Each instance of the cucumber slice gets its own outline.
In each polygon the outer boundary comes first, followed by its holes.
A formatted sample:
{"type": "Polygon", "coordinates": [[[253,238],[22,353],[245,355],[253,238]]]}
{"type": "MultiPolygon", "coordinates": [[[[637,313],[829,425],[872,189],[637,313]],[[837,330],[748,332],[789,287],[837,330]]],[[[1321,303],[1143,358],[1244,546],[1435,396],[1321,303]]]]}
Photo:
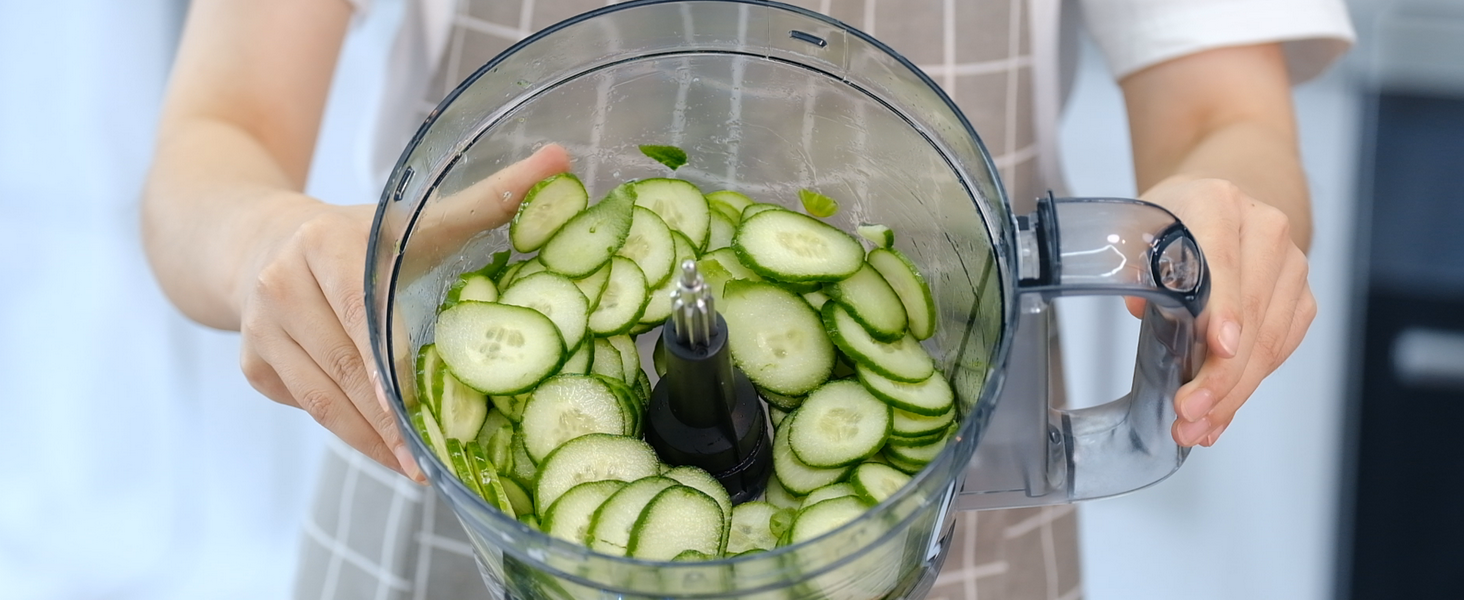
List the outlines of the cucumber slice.
{"type": "Polygon", "coordinates": [[[768,410],[769,420],[775,428],[779,427],[788,414],[775,406],[770,406],[766,409],[768,410]]]}
{"type": "Polygon", "coordinates": [[[564,358],[565,348],[557,327],[547,317],[532,309],[496,303],[462,302],[444,311],[438,316],[436,328],[436,347],[446,365],[459,380],[483,393],[499,395],[520,393],[529,389],[557,370],[564,358]]]}
{"type": "Polygon", "coordinates": [[[813,310],[798,296],[775,285],[767,283],[732,280],[725,286],[722,314],[728,325],[728,344],[734,360],[752,382],[762,388],[781,394],[795,396],[806,394],[826,380],[833,368],[834,356],[833,346],[813,310]]]}
{"type": "Polygon", "coordinates": [[[614,349],[619,353],[624,374],[617,379],[629,385],[633,385],[643,372],[639,353],[634,340],[628,335],[618,335],[605,338],[614,349]]]}
{"type": "Polygon", "coordinates": [[[541,464],[535,483],[535,507],[544,511],[567,490],[583,482],[607,480],[631,481],[657,474],[660,470],[660,462],[654,450],[642,440],[629,437],[595,433],[572,439],[553,451],[541,464]]]}
{"type": "Polygon", "coordinates": [[[475,444],[481,451],[484,457],[498,469],[504,471],[511,470],[513,465],[512,443],[513,429],[511,424],[506,428],[502,429],[488,440],[487,444],[475,444]]]}
{"type": "Polygon", "coordinates": [[[935,434],[941,434],[954,421],[955,411],[951,410],[940,415],[932,416],[922,415],[894,408],[892,415],[892,438],[920,438],[935,434]]]}
{"type": "Polygon", "coordinates": [[[468,300],[486,302],[495,302],[498,298],[498,290],[491,278],[479,272],[470,272],[462,275],[449,290],[445,301],[442,307],[444,309],[458,302],[468,300]]]}
{"type": "Polygon", "coordinates": [[[736,223],[720,211],[713,210],[710,216],[710,227],[706,250],[711,251],[724,248],[729,248],[736,231],[736,223]]]}
{"type": "Polygon", "coordinates": [[[593,341],[593,347],[594,357],[591,369],[592,373],[616,379],[623,379],[625,371],[621,354],[606,338],[595,337],[593,341]]]}
{"type": "Polygon", "coordinates": [[[697,249],[705,247],[709,231],[710,210],[706,199],[695,185],[685,180],[659,178],[644,180],[634,183],[634,204],[650,209],[657,215],[673,230],[683,232],[697,249]]]}
{"type": "MultiPolygon", "coordinates": [[[[661,326],[671,314],[673,294],[678,278],[673,276],[667,278],[661,285],[651,292],[645,311],[640,320],[640,324],[652,327],[661,326]]],[[[676,266],[682,265],[686,260],[697,261],[697,255],[695,249],[684,235],[679,232],[672,232],[673,243],[675,247],[676,257],[672,267],[674,272],[676,266]]]]}
{"type": "Polygon", "coordinates": [[[675,255],[675,250],[670,228],[654,212],[641,206],[635,206],[633,213],[633,218],[630,231],[624,243],[616,254],[629,259],[641,269],[650,287],[658,287],[671,277],[675,255]]]}
{"type": "Polygon", "coordinates": [[[593,517],[587,544],[592,550],[615,556],[625,556],[633,528],[646,507],[660,492],[679,484],[675,480],[660,476],[651,476],[634,481],[610,498],[598,509],[593,517]]]}
{"type": "Polygon", "coordinates": [[[613,390],[599,377],[580,375],[558,375],[543,382],[533,393],[524,411],[522,426],[525,436],[525,447],[531,458],[541,462],[552,452],[565,442],[590,433],[628,435],[633,428],[613,390]]]}
{"type": "Polygon", "coordinates": [[[703,553],[696,550],[688,549],[675,556],[670,562],[693,562],[713,560],[716,556],[703,553]]]}
{"type": "Polygon", "coordinates": [[[726,204],[712,201],[709,196],[709,206],[713,215],[719,214],[734,226],[740,222],[741,218],[740,212],[736,211],[726,204]]]}
{"type": "Polygon", "coordinates": [[[626,435],[633,437],[640,437],[643,423],[645,404],[640,399],[637,392],[632,389],[630,385],[610,377],[599,375],[594,375],[610,388],[618,400],[626,420],[629,424],[626,435]]]}
{"type": "Polygon", "coordinates": [[[635,194],[628,184],[618,187],[598,203],[580,212],[570,219],[541,249],[538,258],[548,269],[572,278],[579,278],[589,275],[606,263],[623,244],[631,228],[635,194]]]}
{"type": "Polygon", "coordinates": [[[864,251],[860,244],[843,231],[809,216],[784,210],[771,210],[744,218],[736,233],[732,245],[742,263],[765,277],[782,281],[802,282],[807,281],[837,281],[853,275],[864,263],[864,251]]]}
{"type": "Polygon", "coordinates": [[[534,309],[547,317],[555,324],[567,348],[577,348],[585,336],[589,313],[588,302],[578,287],[569,279],[551,272],[538,272],[515,280],[502,294],[500,303],[534,309]]]}
{"type": "Polygon", "coordinates": [[[418,410],[413,413],[413,422],[425,443],[445,466],[451,467],[452,459],[448,451],[446,440],[435,418],[429,410],[418,410]]]}
{"type": "Polygon", "coordinates": [[[609,262],[587,276],[573,280],[575,284],[585,296],[591,311],[598,307],[599,301],[608,283],[609,273],[609,262]]]}
{"type": "Polygon", "coordinates": [[[442,384],[442,394],[440,400],[439,422],[446,437],[451,440],[475,440],[484,422],[488,412],[488,400],[486,396],[462,383],[444,368],[440,377],[442,384]]]}
{"type": "Polygon", "coordinates": [[[771,532],[773,535],[781,540],[788,533],[797,514],[797,506],[793,507],[779,507],[777,512],[771,518],[769,524],[771,532]]]}
{"type": "Polygon", "coordinates": [[[845,279],[827,286],[831,298],[843,305],[855,321],[859,322],[875,340],[888,343],[896,341],[906,333],[907,315],[901,299],[879,273],[865,262],[856,273],[845,279]]]}
{"type": "Polygon", "coordinates": [[[547,271],[547,269],[537,257],[535,257],[524,262],[518,270],[514,272],[513,277],[500,281],[500,287],[507,287],[533,274],[547,271]]]}
{"type": "Polygon", "coordinates": [[[521,393],[523,394],[501,395],[490,395],[489,399],[498,410],[502,413],[504,417],[516,423],[522,420],[522,416],[524,407],[530,397],[530,393],[521,393]]]}
{"type": "Polygon", "coordinates": [[[839,482],[822,487],[809,493],[804,500],[801,507],[809,507],[825,500],[841,497],[854,495],[858,493],[856,489],[852,484],[845,482],[839,482]]]}
{"type": "Polygon", "coordinates": [[[490,504],[511,517],[515,517],[519,514],[505,487],[505,482],[495,467],[485,456],[482,449],[474,443],[463,444],[468,461],[469,472],[468,477],[472,478],[482,497],[490,504]]]}
{"type": "Polygon", "coordinates": [[[908,412],[926,416],[940,416],[950,411],[954,405],[954,393],[949,383],[939,371],[934,372],[929,378],[917,383],[907,383],[893,380],[883,376],[866,366],[859,364],[855,368],[860,382],[875,396],[891,406],[908,412]]]}
{"type": "MultiPolygon", "coordinates": [[[[509,420],[502,412],[495,407],[490,408],[476,437],[476,444],[487,449],[495,444],[495,439],[501,437],[506,438],[505,447],[510,446],[513,430],[513,421],[509,420]]],[[[495,466],[503,466],[506,462],[494,461],[495,466]]],[[[492,459],[492,452],[487,455],[492,459]]]]}
{"type": "Polygon", "coordinates": [[[593,343],[586,341],[582,341],[573,353],[571,353],[560,370],[560,373],[569,374],[587,374],[591,372],[592,363],[594,355],[593,343]]]}
{"type": "Polygon", "coordinates": [[[742,221],[745,221],[755,215],[766,211],[781,210],[788,210],[781,205],[770,203],[764,203],[756,202],[745,207],[741,215],[742,221]]]}
{"type": "MultiPolygon", "coordinates": [[[[790,448],[787,432],[788,426],[792,424],[785,419],[785,424],[774,437],[773,456],[775,475],[786,491],[801,496],[821,487],[843,480],[849,471],[850,467],[819,468],[804,464],[790,448]]],[[[796,419],[796,414],[789,417],[796,419]]]]}
{"type": "Polygon", "coordinates": [[[858,494],[873,504],[878,504],[895,493],[911,480],[910,476],[886,464],[867,462],[857,466],[851,474],[850,483],[856,490],[858,494]]]}
{"type": "Polygon", "coordinates": [[[767,502],[755,501],[740,504],[733,508],[731,518],[725,553],[730,555],[743,553],[752,550],[772,550],[776,545],[776,538],[771,529],[771,519],[781,509],[767,502]]]}
{"type": "Polygon", "coordinates": [[[416,396],[420,405],[425,407],[434,414],[439,410],[441,393],[441,376],[444,371],[440,356],[434,344],[426,344],[419,349],[416,364],[416,396]]]}
{"type": "Polygon", "coordinates": [[[744,208],[755,203],[752,199],[741,193],[729,190],[721,190],[704,195],[711,206],[724,208],[728,213],[734,223],[740,222],[744,208]]]}
{"type": "Polygon", "coordinates": [[[588,195],[582,183],[571,173],[560,173],[549,177],[535,184],[526,194],[509,228],[509,236],[515,250],[526,253],[537,250],[552,237],[572,218],[588,206],[588,195]]]}
{"type": "Polygon", "coordinates": [[[586,482],[575,486],[564,493],[545,513],[541,523],[543,531],[553,537],[581,544],[587,543],[591,519],[596,510],[611,496],[626,486],[626,482],[610,480],[586,482]]]}
{"type": "Polygon", "coordinates": [[[758,392],[770,406],[778,408],[791,413],[803,404],[805,397],[801,396],[790,396],[776,393],[769,390],[759,389],[758,392]]]}
{"type": "Polygon", "coordinates": [[[899,445],[912,446],[926,445],[937,441],[944,436],[944,429],[932,433],[913,436],[903,436],[892,434],[888,443],[894,443],[899,445]]]}
{"type": "Polygon", "coordinates": [[[951,435],[955,432],[955,427],[948,427],[944,435],[935,442],[916,446],[908,446],[895,443],[887,444],[886,453],[889,458],[893,458],[910,463],[926,464],[933,460],[946,445],[951,435]]]}
{"type": "Polygon", "coordinates": [[[790,543],[800,543],[814,539],[857,519],[872,507],[867,501],[857,496],[845,496],[823,501],[800,510],[790,530],[790,543]]]}
{"type": "Polygon", "coordinates": [[[526,490],[534,490],[538,471],[537,465],[528,454],[525,446],[523,433],[520,429],[515,428],[510,448],[511,454],[511,470],[506,473],[508,477],[516,482],[526,490]]]}
{"type": "Polygon", "coordinates": [[[855,464],[876,453],[884,445],[891,428],[891,409],[858,383],[850,380],[830,381],[810,393],[801,407],[790,415],[790,422],[785,428],[790,447],[800,461],[810,466],[828,468],[855,464]]]}
{"type": "Polygon", "coordinates": [[[881,342],[871,337],[865,328],[857,322],[840,303],[826,303],[822,310],[823,322],[833,343],[847,356],[877,373],[893,380],[917,384],[934,374],[934,364],[928,353],[909,333],[893,343],[881,342]]]}
{"type": "MultiPolygon", "coordinates": [[[[795,510],[800,507],[806,495],[796,495],[788,491],[777,477],[769,477],[763,499],[768,502],[780,508],[795,510]]],[[[777,530],[774,535],[781,536],[782,530],[777,530]]]]}
{"type": "MultiPolygon", "coordinates": [[[[724,522],[730,526],[730,520],[734,509],[730,496],[724,486],[705,470],[694,466],[678,466],[666,471],[663,476],[676,480],[680,484],[702,492],[716,501],[722,512],[724,522]]],[[[725,533],[718,548],[719,554],[725,550],[726,538],[725,533]]]]}
{"type": "Polygon", "coordinates": [[[524,265],[527,261],[518,261],[504,267],[498,274],[494,280],[497,285],[505,286],[512,282],[518,271],[522,269],[524,265]]]}
{"type": "Polygon", "coordinates": [[[633,528],[626,553],[631,557],[648,560],[669,560],[690,549],[707,555],[719,555],[725,527],[720,509],[715,500],[693,488],[677,485],[662,491],[648,504],[633,528]]]}
{"type": "Polygon", "coordinates": [[[900,299],[908,316],[908,329],[916,340],[925,340],[933,335],[937,323],[936,310],[931,290],[913,263],[902,254],[892,248],[877,248],[869,252],[867,261],[886,281],[900,299]]]}
{"type": "Polygon", "coordinates": [[[644,274],[631,260],[616,255],[611,261],[609,280],[596,309],[590,314],[588,322],[589,329],[597,335],[608,336],[625,333],[639,321],[649,300],[647,284],[644,274]]]}
{"type": "Polygon", "coordinates": [[[821,291],[811,291],[800,295],[808,302],[808,304],[816,310],[821,310],[824,304],[827,303],[830,299],[828,295],[821,291]]]}
{"type": "Polygon", "coordinates": [[[487,500],[491,504],[496,506],[496,499],[485,493],[480,486],[476,470],[470,467],[467,453],[462,442],[458,439],[448,438],[445,443],[450,461],[448,463],[453,473],[470,491],[487,500]]]}
{"type": "Polygon", "coordinates": [[[871,242],[877,248],[890,248],[893,244],[893,231],[885,225],[867,224],[861,224],[856,227],[856,233],[861,237],[871,242]]]}
{"type": "Polygon", "coordinates": [[[906,474],[913,475],[924,469],[928,463],[920,462],[912,462],[891,454],[888,447],[881,452],[881,458],[885,460],[890,466],[906,474]]]}
{"type": "Polygon", "coordinates": [[[513,509],[515,515],[526,516],[532,516],[534,513],[534,508],[532,500],[526,490],[519,484],[512,479],[504,477],[500,477],[499,481],[513,509]]]}

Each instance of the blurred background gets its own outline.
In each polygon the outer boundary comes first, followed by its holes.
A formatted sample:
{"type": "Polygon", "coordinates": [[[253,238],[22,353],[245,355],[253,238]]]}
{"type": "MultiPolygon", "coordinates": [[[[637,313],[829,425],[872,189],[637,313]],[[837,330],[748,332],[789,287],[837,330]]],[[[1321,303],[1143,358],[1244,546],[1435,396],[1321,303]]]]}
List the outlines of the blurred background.
{"type": "MultiPolygon", "coordinates": [[[[140,250],[136,207],[159,105],[186,3],[180,0],[29,2],[2,0],[0,4],[0,227],[7,233],[0,257],[0,377],[10,382],[0,397],[5,416],[0,468],[0,597],[22,599],[268,599],[289,597],[301,517],[311,495],[323,434],[306,415],[258,397],[237,370],[237,335],[207,330],[184,320],[155,289],[140,250]]],[[[1464,597],[1464,513],[1453,506],[1464,487],[1464,457],[1454,450],[1455,424],[1464,420],[1464,280],[1464,177],[1464,1],[1350,0],[1360,43],[1340,65],[1294,91],[1316,216],[1310,279],[1322,310],[1301,348],[1255,395],[1215,449],[1197,449],[1180,473],[1153,489],[1081,506],[1086,597],[1096,600],[1278,598],[1295,600],[1464,597]]],[[[338,203],[374,202],[380,191],[365,185],[371,103],[400,2],[380,0],[370,18],[358,23],[338,72],[310,193],[338,203]]],[[[1087,43],[1061,131],[1069,190],[1076,195],[1135,195],[1121,98],[1100,57],[1087,43]]],[[[1126,392],[1137,326],[1115,302],[1063,300],[1064,345],[1070,394],[1077,403],[1094,403],[1126,392]]]]}

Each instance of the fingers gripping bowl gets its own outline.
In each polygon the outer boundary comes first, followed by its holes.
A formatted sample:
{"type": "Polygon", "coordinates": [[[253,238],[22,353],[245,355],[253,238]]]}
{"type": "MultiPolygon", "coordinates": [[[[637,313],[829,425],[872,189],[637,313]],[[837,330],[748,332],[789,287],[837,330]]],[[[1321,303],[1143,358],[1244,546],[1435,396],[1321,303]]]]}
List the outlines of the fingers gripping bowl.
{"type": "MultiPolygon", "coordinates": [[[[1136,268],[1107,269],[1099,263],[1035,281],[1057,294],[1069,276],[1108,273],[1088,281],[1154,298],[1160,343],[1149,350],[1161,365],[1147,377],[1158,385],[1103,415],[1106,424],[1063,414],[1050,424],[1044,394],[1016,401],[997,397],[1003,380],[1024,380],[1008,365],[1024,323],[1016,310],[1023,266],[1016,257],[1025,234],[1008,213],[991,161],[967,123],[930,81],[887,47],[823,17],[766,2],[632,2],[576,18],[532,37],[489,63],[443,102],[409,145],[389,181],[378,211],[368,265],[368,310],[377,357],[400,428],[412,432],[424,398],[415,376],[420,349],[438,341],[437,309],[456,281],[515,247],[511,229],[487,207],[490,176],[552,142],[567,148],[589,199],[600,199],[624,181],[665,178],[668,167],[646,158],[642,145],[669,145],[686,151],[686,163],[674,174],[704,191],[731,190],[802,213],[801,190],[837,200],[839,210],[822,221],[846,233],[874,223],[894,231],[893,248],[916,265],[931,289],[935,324],[920,346],[950,385],[957,423],[940,449],[902,488],[843,526],[769,551],[708,561],[671,562],[614,556],[545,534],[497,509],[452,474],[452,466],[417,435],[406,435],[418,462],[467,530],[489,586],[516,598],[648,597],[833,598],[920,597],[941,564],[952,505],[985,507],[1048,503],[1127,491],[1161,478],[1178,465],[1184,453],[1169,446],[1163,389],[1176,387],[1190,365],[1194,299],[1203,300],[1203,279],[1162,284],[1175,294],[1149,293],[1159,279],[1148,255],[1167,250],[1166,232],[1183,231],[1165,212],[1154,209],[1123,235],[1137,242],[1112,250],[1136,268]],[[1002,432],[1014,441],[981,465],[994,493],[957,495],[988,422],[1003,422],[1000,406],[1016,407],[1002,432]],[[1096,477],[1085,492],[1074,475],[1088,455],[1116,456],[1100,444],[1143,440],[1143,457],[1126,447],[1116,462],[1150,461],[1134,477],[1096,477]]],[[[1104,224],[1119,217],[1067,208],[1056,209],[1104,224]]],[[[1165,269],[1191,270],[1195,255],[1179,252],[1165,269]]],[[[1048,258],[1088,238],[1069,234],[1048,258]]]]}

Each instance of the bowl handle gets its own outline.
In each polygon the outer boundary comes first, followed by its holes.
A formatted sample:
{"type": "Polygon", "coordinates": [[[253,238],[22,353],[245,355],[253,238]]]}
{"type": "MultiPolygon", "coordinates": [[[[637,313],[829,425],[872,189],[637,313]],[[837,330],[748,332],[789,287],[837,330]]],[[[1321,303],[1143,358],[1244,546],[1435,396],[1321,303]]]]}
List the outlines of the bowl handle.
{"type": "Polygon", "coordinates": [[[968,470],[958,508],[981,509],[1044,505],[1113,496],[1155,484],[1177,470],[1189,452],[1173,440],[1169,429],[1175,418],[1173,399],[1178,387],[1192,378],[1205,358],[1203,309],[1209,292],[1208,269],[1193,236],[1173,214],[1155,204],[1129,199],[1055,199],[1050,196],[1039,199],[1037,212],[1016,218],[1017,322],[1006,368],[993,371],[1005,378],[968,470]],[[1070,409],[1052,406],[1051,381],[1055,346],[1052,298],[1065,295],[1116,295],[1141,297],[1146,301],[1131,392],[1120,398],[1092,408],[1070,409]]]}

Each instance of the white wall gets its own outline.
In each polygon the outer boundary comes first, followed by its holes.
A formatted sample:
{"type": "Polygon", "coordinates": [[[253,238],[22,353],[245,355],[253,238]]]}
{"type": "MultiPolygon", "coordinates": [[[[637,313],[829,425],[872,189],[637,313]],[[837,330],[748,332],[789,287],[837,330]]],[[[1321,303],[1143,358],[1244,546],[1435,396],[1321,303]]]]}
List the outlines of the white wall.
{"type": "MultiPolygon", "coordinates": [[[[1309,279],[1321,309],[1304,343],[1284,366],[1264,382],[1214,448],[1197,448],[1177,475],[1155,487],[1122,497],[1083,504],[1080,518],[1087,597],[1091,600],[1208,600],[1257,599],[1318,600],[1332,597],[1345,353],[1348,320],[1355,172],[1359,106],[1352,71],[1342,67],[1295,89],[1303,153],[1313,197],[1315,231],[1309,279]]],[[[1107,70],[1089,45],[1061,135],[1072,194],[1130,196],[1135,193],[1121,97],[1107,70]]],[[[1070,390],[1076,402],[1088,405],[1127,391],[1137,326],[1116,301],[1063,301],[1064,348],[1070,390]]]]}

